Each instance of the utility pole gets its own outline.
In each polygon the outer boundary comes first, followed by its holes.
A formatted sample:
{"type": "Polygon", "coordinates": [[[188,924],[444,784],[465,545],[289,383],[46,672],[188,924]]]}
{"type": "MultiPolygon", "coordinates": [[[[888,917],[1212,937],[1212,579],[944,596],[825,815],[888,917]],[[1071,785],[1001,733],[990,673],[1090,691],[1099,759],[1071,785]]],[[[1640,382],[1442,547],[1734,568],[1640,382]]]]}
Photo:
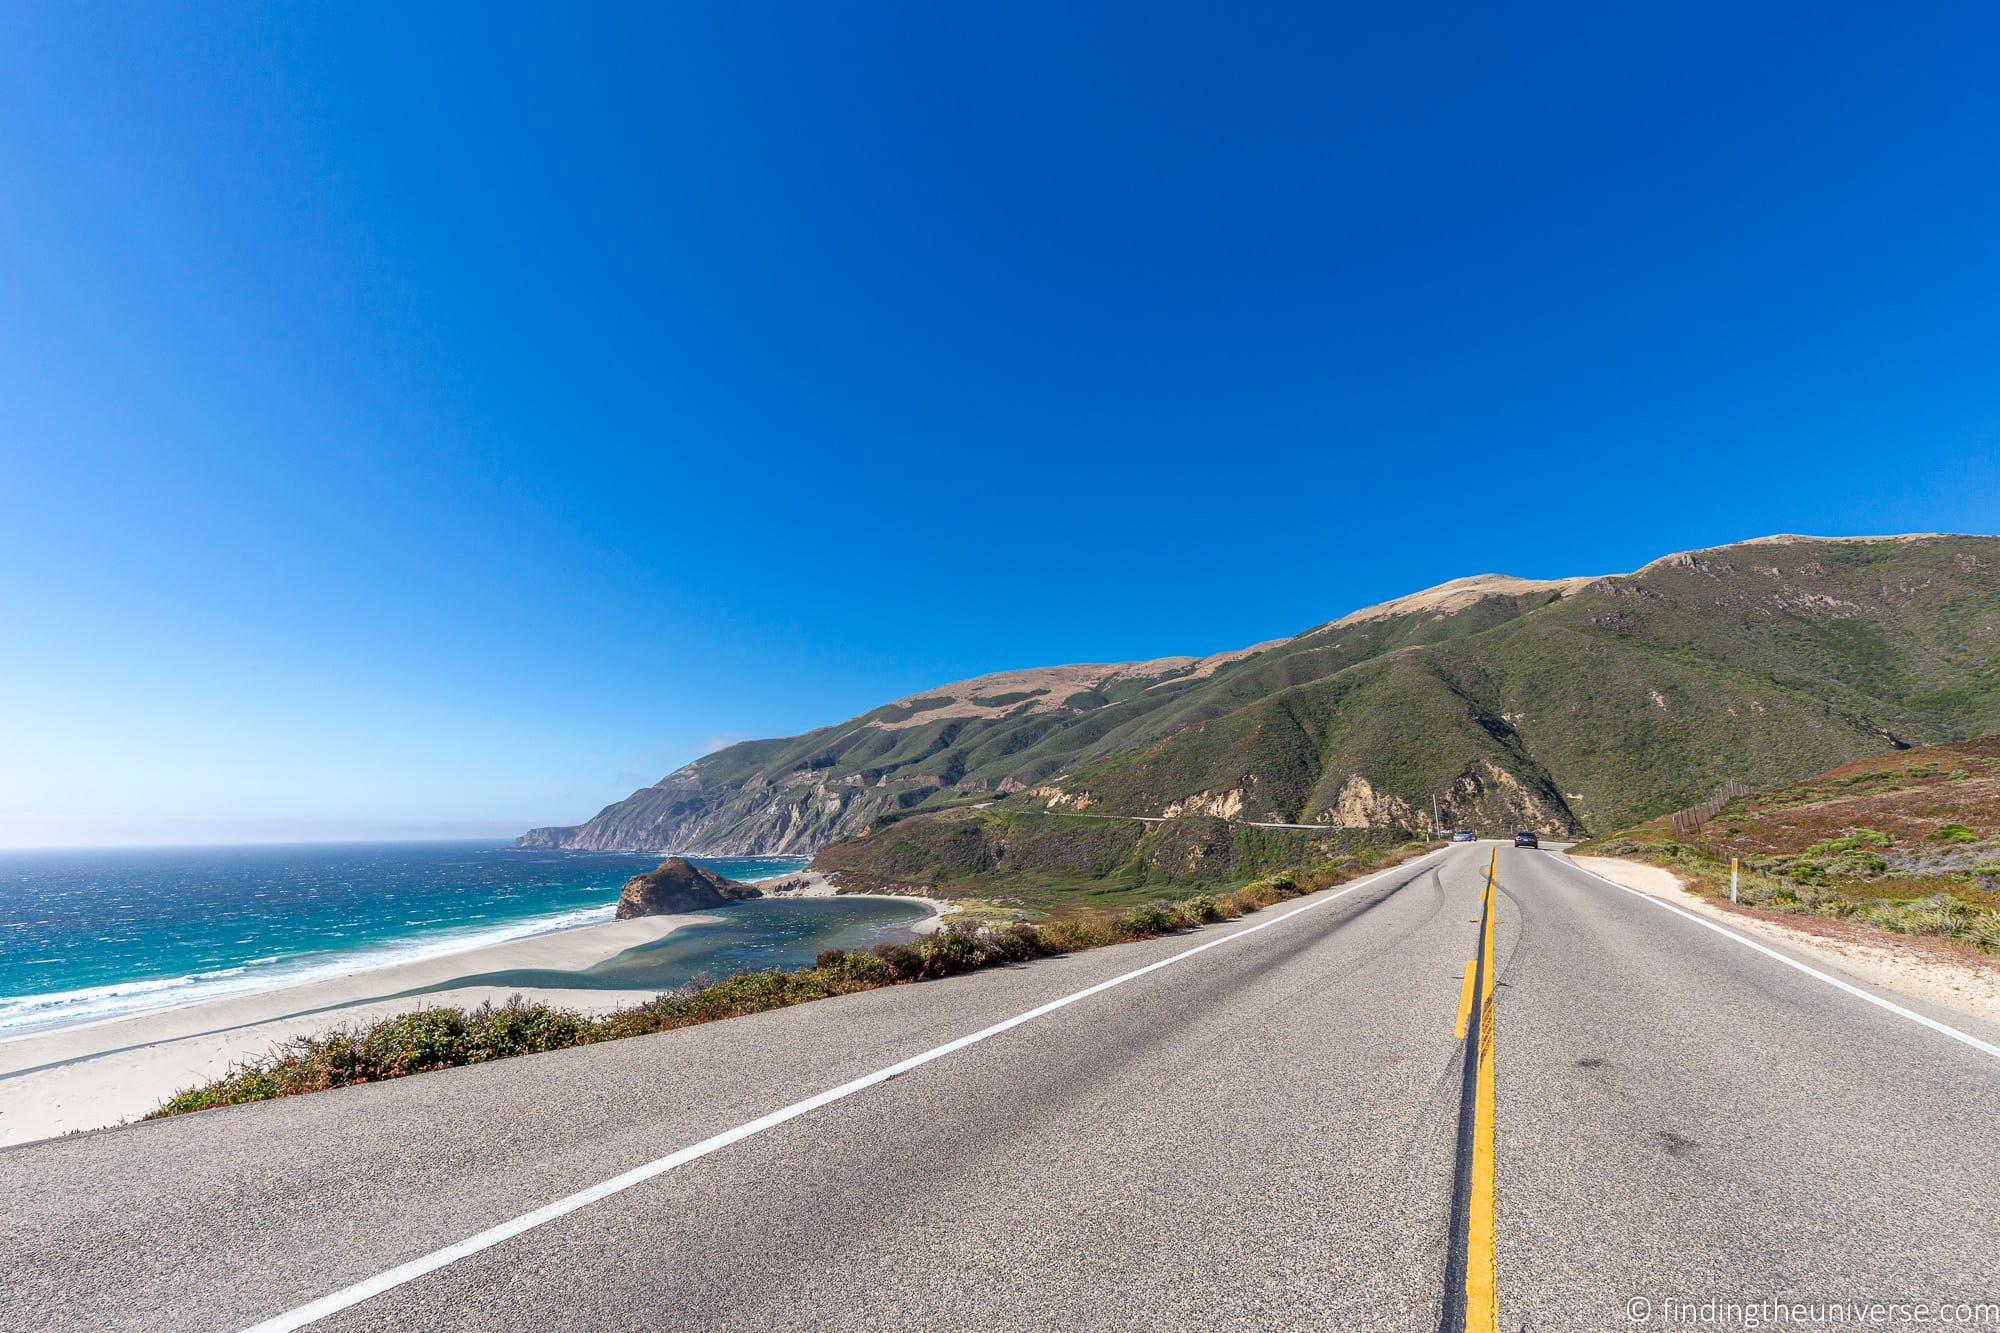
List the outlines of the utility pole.
{"type": "Polygon", "coordinates": [[[1431,797],[1433,812],[1433,826],[1435,834],[1442,836],[1443,830],[1436,793],[1434,792],[1431,797]]]}

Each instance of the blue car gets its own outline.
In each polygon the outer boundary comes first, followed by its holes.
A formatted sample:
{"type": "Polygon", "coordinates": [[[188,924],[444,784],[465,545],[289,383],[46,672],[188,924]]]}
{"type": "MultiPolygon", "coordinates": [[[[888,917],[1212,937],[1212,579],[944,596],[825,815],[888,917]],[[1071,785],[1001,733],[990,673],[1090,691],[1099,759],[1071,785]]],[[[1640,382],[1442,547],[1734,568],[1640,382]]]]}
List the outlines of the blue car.
{"type": "Polygon", "coordinates": [[[1472,829],[1458,829],[1451,836],[1451,842],[1477,842],[1477,834],[1472,829]]]}
{"type": "Polygon", "coordinates": [[[1539,844],[1537,834],[1531,831],[1520,831],[1515,834],[1513,845],[1518,848],[1538,848],[1539,844]]]}

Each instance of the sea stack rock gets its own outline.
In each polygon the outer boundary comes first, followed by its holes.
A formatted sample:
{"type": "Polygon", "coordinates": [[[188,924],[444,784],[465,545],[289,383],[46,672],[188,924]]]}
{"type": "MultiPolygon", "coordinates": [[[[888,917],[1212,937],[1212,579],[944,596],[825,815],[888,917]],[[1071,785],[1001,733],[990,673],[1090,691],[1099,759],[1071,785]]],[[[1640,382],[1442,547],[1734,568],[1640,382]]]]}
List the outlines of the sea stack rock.
{"type": "Polygon", "coordinates": [[[623,887],[616,913],[618,919],[697,911],[715,907],[732,901],[763,896],[759,889],[730,880],[695,865],[681,857],[671,857],[652,872],[632,877],[623,887]]]}

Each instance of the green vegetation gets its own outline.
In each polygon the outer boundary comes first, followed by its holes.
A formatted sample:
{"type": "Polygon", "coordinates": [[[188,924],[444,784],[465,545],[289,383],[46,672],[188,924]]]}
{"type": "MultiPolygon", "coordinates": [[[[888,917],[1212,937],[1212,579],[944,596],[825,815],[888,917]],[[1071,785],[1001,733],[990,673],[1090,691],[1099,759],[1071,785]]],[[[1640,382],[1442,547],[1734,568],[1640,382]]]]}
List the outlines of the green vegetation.
{"type": "Polygon", "coordinates": [[[824,950],[809,969],[747,973],[689,986],[599,1018],[515,997],[469,1011],[433,1005],[360,1027],[344,1027],[287,1041],[263,1058],[245,1062],[214,1081],[180,1092],[148,1115],[148,1119],[365,1083],[504,1058],[665,1031],[886,986],[924,981],[1175,932],[1241,916],[1286,899],[1332,886],[1422,851],[1423,845],[1407,843],[1334,858],[1305,869],[1260,877],[1231,892],[1149,902],[1127,911],[1081,913],[1042,922],[951,921],[943,930],[908,944],[883,944],[869,951],[824,950]]]}
{"type": "Polygon", "coordinates": [[[992,808],[984,810],[930,813],[899,820],[865,837],[834,843],[821,852],[814,865],[849,890],[909,891],[954,899],[972,899],[1037,913],[1101,910],[1142,904],[1167,892],[1195,887],[1225,888],[1286,867],[1326,863],[1392,844],[1405,835],[1387,830],[1267,830],[1208,816],[1190,816],[1154,823],[1092,815],[992,808]]]}
{"type": "Polygon", "coordinates": [[[1897,933],[1958,939],[1985,951],[2000,951],[2000,736],[1877,756],[1731,803],[1689,839],[1677,839],[1664,821],[1655,821],[1576,848],[1579,853],[1634,857],[1681,872],[1697,892],[1726,898],[1731,858],[1740,861],[1741,901],[1752,907],[1856,921],[1897,933]]]}
{"type": "MultiPolygon", "coordinates": [[[[1169,666],[1105,674],[1089,689],[1078,678],[1013,678],[961,687],[962,702],[945,708],[943,690],[796,738],[746,743],[708,756],[575,830],[549,830],[540,845],[656,847],[687,842],[690,830],[714,850],[753,846],[806,850],[975,802],[1017,811],[1046,808],[1053,786],[1094,813],[1156,816],[1189,799],[1231,797],[1241,821],[1414,825],[1426,819],[1435,793],[1448,821],[1497,830],[1531,826],[1549,832],[1615,829],[1696,801],[1729,778],[1769,788],[1881,750],[1888,735],[1925,744],[2000,731],[2000,664],[1990,634],[2000,610],[2000,539],[1944,537],[1898,542],[1803,541],[1718,548],[1664,560],[1637,572],[1559,589],[1498,587],[1445,604],[1417,604],[1315,629],[1199,672],[1169,666]]],[[[1977,781],[1991,769],[1952,760],[1935,770],[1936,781],[1977,781]]],[[[1847,775],[1854,791],[1872,790],[1880,775],[1847,775]]],[[[1049,873],[1040,887],[1049,896],[1068,890],[1049,873]]]]}

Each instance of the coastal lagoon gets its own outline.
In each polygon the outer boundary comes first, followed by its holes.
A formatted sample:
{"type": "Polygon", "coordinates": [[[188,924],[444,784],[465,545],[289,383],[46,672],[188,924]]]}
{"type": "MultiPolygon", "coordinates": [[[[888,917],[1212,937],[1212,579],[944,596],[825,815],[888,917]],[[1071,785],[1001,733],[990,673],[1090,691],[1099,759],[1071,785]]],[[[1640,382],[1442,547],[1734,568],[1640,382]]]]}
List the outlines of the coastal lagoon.
{"type": "Polygon", "coordinates": [[[873,897],[821,897],[817,898],[751,900],[694,915],[667,937],[628,949],[594,966],[580,970],[516,969],[463,976],[427,989],[437,991],[470,986],[533,989],[667,990],[703,978],[720,979],[740,972],[808,967],[823,948],[862,949],[885,941],[909,938],[913,928],[933,915],[923,902],[873,897]]]}
{"type": "MultiPolygon", "coordinates": [[[[660,854],[532,852],[477,842],[0,853],[0,1039],[189,1003],[269,990],[611,920],[622,882],[660,862],[660,854]]],[[[929,913],[919,905],[879,900],[757,900],[703,914],[673,935],[578,975],[564,973],[561,985],[600,988],[670,986],[694,977],[806,962],[822,947],[850,947],[900,935],[929,913]]],[[[796,871],[805,863],[798,858],[696,858],[698,863],[734,880],[757,880],[796,871]]]]}

